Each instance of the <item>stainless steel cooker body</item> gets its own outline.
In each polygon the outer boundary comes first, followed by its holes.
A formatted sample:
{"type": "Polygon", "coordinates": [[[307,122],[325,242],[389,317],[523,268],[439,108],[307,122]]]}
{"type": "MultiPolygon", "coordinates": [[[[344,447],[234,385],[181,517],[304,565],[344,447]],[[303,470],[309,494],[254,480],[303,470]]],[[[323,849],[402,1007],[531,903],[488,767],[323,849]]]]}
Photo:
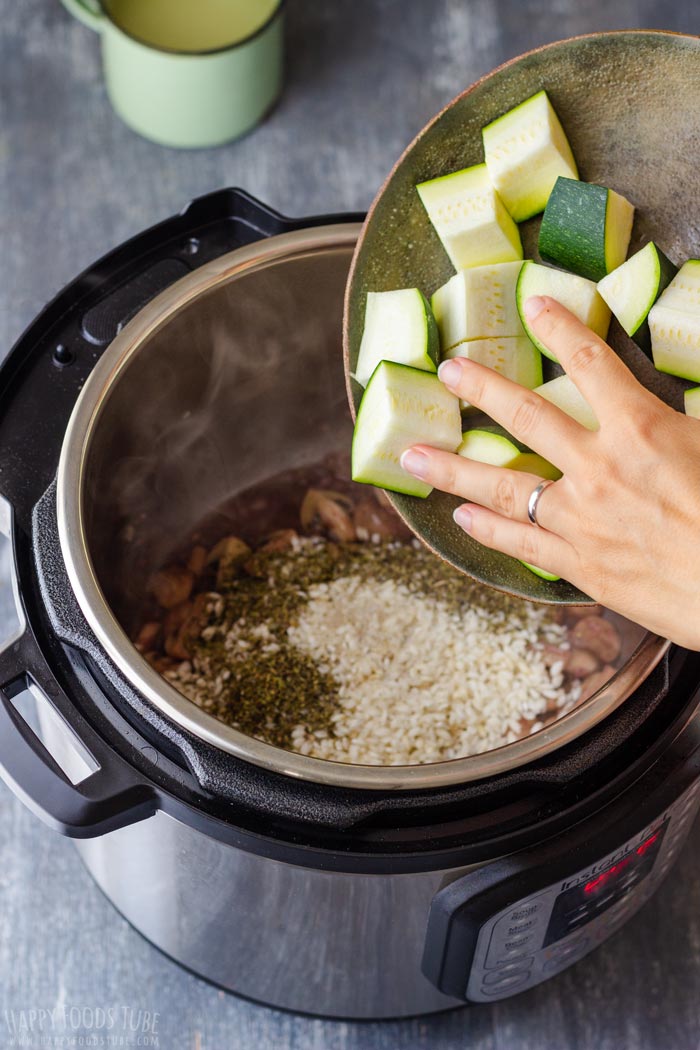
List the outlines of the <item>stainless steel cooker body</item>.
{"type": "Polygon", "coordinates": [[[192,207],[102,262],[38,318],[4,367],[0,401],[0,530],[12,539],[19,625],[0,653],[0,774],[53,827],[72,836],[92,877],[132,924],[177,961],[228,989],[279,1007],[341,1017],[399,1017],[499,998],[539,982],[595,946],[647,899],[675,857],[697,806],[697,661],[638,629],[628,631],[624,666],[603,691],[543,732],[487,755],[426,766],[378,768],[319,762],[254,741],[204,715],[153,672],[127,639],[146,576],[172,544],[222,499],[288,467],[314,462],[320,450],[345,447],[350,429],[339,345],[343,290],[358,229],[357,223],[292,223],[231,192],[192,207]],[[551,940],[559,901],[591,873],[616,868],[615,856],[636,873],[639,885],[620,889],[613,915],[592,914],[586,941],[577,927],[551,940]],[[489,946],[517,907],[536,907],[529,953],[514,972],[512,960],[493,962],[489,946]],[[54,394],[48,450],[34,441],[26,407],[54,394]],[[32,733],[19,700],[28,694],[41,701],[32,733]],[[207,260],[194,267],[192,252],[207,260]]]}

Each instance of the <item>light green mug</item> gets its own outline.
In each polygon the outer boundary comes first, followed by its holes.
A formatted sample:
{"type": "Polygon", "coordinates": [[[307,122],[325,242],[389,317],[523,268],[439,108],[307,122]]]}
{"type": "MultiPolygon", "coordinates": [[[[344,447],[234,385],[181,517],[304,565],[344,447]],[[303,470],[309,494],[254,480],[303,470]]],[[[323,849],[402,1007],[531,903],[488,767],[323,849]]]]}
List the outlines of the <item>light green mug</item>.
{"type": "Polygon", "coordinates": [[[100,33],[106,89],[115,110],[128,126],[142,135],[161,144],[175,147],[192,148],[219,145],[243,135],[262,119],[278,97],[282,81],[284,0],[227,0],[207,0],[211,21],[203,17],[204,0],[178,0],[168,11],[168,19],[157,22],[158,10],[163,8],[163,0],[61,0],[65,7],[86,25],[100,33]],[[192,22],[188,1],[197,12],[197,21],[192,22]],[[179,23],[173,15],[178,12],[190,18],[179,23]],[[151,25],[143,19],[150,13],[155,19],[151,25]]]}

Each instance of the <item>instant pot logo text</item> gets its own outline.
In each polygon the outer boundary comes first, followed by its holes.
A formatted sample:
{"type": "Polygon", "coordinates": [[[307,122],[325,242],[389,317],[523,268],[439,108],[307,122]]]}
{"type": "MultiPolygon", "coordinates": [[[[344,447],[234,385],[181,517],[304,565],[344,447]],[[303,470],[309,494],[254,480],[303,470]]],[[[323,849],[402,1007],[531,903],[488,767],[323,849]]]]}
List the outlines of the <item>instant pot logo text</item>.
{"type": "Polygon", "coordinates": [[[103,1048],[159,1048],[159,1013],[125,1006],[92,1007],[75,1005],[52,1008],[6,1009],[2,1011],[2,1026],[9,1041],[1,1040],[3,1046],[53,1050],[96,1047],[103,1048]]]}
{"type": "Polygon", "coordinates": [[[648,828],[634,838],[626,843],[618,850],[608,855],[594,864],[561,883],[560,892],[585,882],[618,863],[648,839],[653,833],[653,829],[648,828]]]}

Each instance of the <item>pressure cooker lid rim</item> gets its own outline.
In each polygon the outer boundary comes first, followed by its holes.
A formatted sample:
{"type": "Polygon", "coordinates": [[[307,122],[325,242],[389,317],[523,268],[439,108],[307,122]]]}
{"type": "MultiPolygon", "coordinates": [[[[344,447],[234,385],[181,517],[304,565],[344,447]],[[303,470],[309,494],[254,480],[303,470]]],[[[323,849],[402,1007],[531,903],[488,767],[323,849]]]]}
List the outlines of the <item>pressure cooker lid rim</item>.
{"type": "Polygon", "coordinates": [[[61,549],[71,586],[91,629],[114,663],[148,701],[165,717],[200,739],[239,759],[286,776],[325,785],[386,791],[436,788],[483,779],[530,763],[571,742],[613,712],[655,668],[670,643],[648,632],[627,662],[598,693],[538,733],[481,754],[429,764],[405,766],[354,765],[315,758],[287,751],[244,734],[207,714],[169,684],[136,650],[109,606],[96,575],[88,547],[84,511],[84,482],[91,441],[112,387],[131,358],[154,333],[207,292],[270,265],[319,252],[354,248],[361,224],[349,223],[310,228],[283,234],[231,251],[186,276],[156,297],[131,320],[107,348],[83,388],[71,416],[62,446],[57,479],[57,517],[61,549]]]}

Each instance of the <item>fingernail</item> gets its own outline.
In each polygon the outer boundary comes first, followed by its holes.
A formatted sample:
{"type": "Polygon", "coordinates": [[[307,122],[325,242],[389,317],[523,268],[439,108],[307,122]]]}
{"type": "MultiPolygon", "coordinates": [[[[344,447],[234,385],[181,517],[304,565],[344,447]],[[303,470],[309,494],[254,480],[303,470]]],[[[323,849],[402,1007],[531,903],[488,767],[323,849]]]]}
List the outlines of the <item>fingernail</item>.
{"type": "Polygon", "coordinates": [[[412,475],[421,478],[427,477],[429,470],[429,457],[423,453],[413,449],[409,449],[402,454],[400,461],[402,468],[412,475]]]}
{"type": "Polygon", "coordinates": [[[453,517],[455,521],[464,531],[469,532],[471,529],[473,515],[471,509],[466,505],[460,505],[453,513],[453,517]]]}
{"type": "Polygon", "coordinates": [[[530,296],[526,301],[524,307],[525,315],[528,321],[534,320],[542,311],[546,305],[545,299],[541,296],[530,296]]]}
{"type": "Polygon", "coordinates": [[[451,359],[442,363],[438,369],[438,377],[448,387],[457,385],[461,379],[462,371],[462,367],[459,361],[455,359],[451,359]]]}

